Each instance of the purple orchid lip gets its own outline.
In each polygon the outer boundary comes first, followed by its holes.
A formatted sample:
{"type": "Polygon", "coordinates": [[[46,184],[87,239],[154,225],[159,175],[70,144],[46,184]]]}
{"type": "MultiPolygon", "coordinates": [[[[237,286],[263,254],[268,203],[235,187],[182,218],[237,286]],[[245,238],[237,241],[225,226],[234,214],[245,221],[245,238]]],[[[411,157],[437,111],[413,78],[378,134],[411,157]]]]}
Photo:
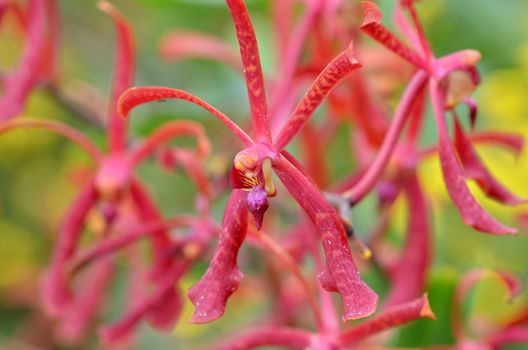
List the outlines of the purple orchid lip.
{"type": "Polygon", "coordinates": [[[264,215],[269,207],[268,199],[268,195],[266,191],[262,185],[258,185],[252,189],[249,193],[247,197],[247,202],[248,208],[255,220],[255,223],[258,230],[262,227],[264,215]]]}

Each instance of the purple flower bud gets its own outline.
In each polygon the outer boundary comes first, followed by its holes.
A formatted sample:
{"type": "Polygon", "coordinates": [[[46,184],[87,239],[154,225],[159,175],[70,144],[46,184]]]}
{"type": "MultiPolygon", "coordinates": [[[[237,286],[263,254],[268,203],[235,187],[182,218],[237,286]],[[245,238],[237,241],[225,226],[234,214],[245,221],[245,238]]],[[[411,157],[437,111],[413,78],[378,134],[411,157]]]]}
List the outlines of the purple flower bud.
{"type": "Polygon", "coordinates": [[[264,213],[265,213],[269,206],[267,198],[267,194],[263,186],[259,185],[254,187],[251,191],[247,197],[247,203],[249,210],[252,214],[254,218],[256,226],[259,231],[262,225],[264,213]]]}

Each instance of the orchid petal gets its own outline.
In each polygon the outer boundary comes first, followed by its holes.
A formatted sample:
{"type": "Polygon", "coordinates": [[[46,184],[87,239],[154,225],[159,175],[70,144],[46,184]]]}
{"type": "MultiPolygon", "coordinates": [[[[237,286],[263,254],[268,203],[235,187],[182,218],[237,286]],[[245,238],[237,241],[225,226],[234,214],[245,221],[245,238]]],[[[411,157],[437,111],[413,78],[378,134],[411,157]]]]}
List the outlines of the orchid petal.
{"type": "Polygon", "coordinates": [[[115,68],[114,75],[112,79],[112,90],[109,105],[109,143],[111,151],[121,152],[126,145],[126,123],[124,119],[120,118],[117,112],[117,105],[119,97],[124,91],[132,85],[134,78],[134,39],[131,27],[126,18],[110,3],[106,1],[98,1],[98,7],[112,17],[116,27],[117,35],[117,52],[115,60],[115,68]]]}
{"type": "Polygon", "coordinates": [[[270,327],[268,328],[262,328],[246,332],[245,334],[239,335],[225,343],[215,347],[215,350],[234,350],[251,349],[266,346],[275,346],[284,347],[290,349],[298,349],[300,350],[309,349],[311,344],[312,334],[304,330],[289,328],[270,327]]]}
{"type": "Polygon", "coordinates": [[[428,213],[426,199],[415,173],[405,187],[405,191],[409,205],[409,216],[406,243],[397,266],[394,270],[392,277],[392,287],[385,303],[386,307],[390,307],[411,300],[421,293],[426,283],[427,273],[432,260],[432,253],[431,234],[428,223],[428,213]]]}
{"type": "Polygon", "coordinates": [[[102,158],[102,154],[95,144],[83,134],[77,130],[65,124],[55,121],[27,117],[19,120],[8,121],[0,124],[0,134],[22,128],[34,128],[47,130],[65,137],[81,147],[91,156],[93,160],[98,161],[102,158]]]}
{"type": "Polygon", "coordinates": [[[262,141],[271,142],[271,137],[269,123],[269,115],[267,106],[264,82],[256,36],[245,4],[243,0],[225,0],[228,6],[233,19],[239,44],[246,82],[252,118],[252,123],[257,141],[262,141]]]}
{"type": "Polygon", "coordinates": [[[166,304],[165,316],[169,316],[165,319],[158,319],[158,325],[166,329],[171,327],[179,316],[181,312],[182,303],[180,297],[176,294],[174,285],[181,276],[181,269],[177,268],[173,268],[172,270],[165,274],[162,280],[152,294],[138,301],[132,309],[120,320],[112,325],[101,327],[99,331],[100,336],[106,344],[114,344],[123,343],[129,340],[133,331],[138,325],[143,317],[148,316],[154,310],[159,309],[161,304],[166,304]]]}
{"type": "Polygon", "coordinates": [[[469,138],[465,134],[463,129],[456,115],[454,119],[455,129],[455,148],[468,178],[475,180],[481,189],[485,192],[487,196],[505,204],[515,205],[525,203],[526,200],[513,194],[495,179],[482,162],[469,138]]]}
{"type": "Polygon", "coordinates": [[[87,331],[94,317],[95,317],[102,305],[112,278],[114,274],[114,269],[115,261],[112,259],[105,259],[100,261],[97,265],[93,267],[87,276],[83,276],[79,290],[79,294],[74,301],[72,305],[65,310],[60,316],[57,331],[57,335],[61,342],[68,344],[78,344],[84,340],[87,331]]]}
{"type": "Polygon", "coordinates": [[[366,321],[359,325],[352,328],[344,333],[339,337],[341,344],[345,346],[354,344],[358,341],[385,330],[392,328],[411,322],[420,318],[429,318],[434,320],[435,316],[430,307],[427,295],[425,293],[422,297],[406,303],[398,305],[386,311],[372,319],[366,321]]]}
{"type": "Polygon", "coordinates": [[[189,93],[182,90],[163,87],[150,86],[152,87],[135,87],[127,90],[120,96],[118,104],[118,112],[120,116],[126,118],[131,110],[137,106],[148,102],[172,99],[184,100],[199,106],[209,112],[220,120],[225,125],[247,146],[253,145],[253,140],[236,124],[224,114],[215,108],[199,98],[189,93]]]}
{"type": "Polygon", "coordinates": [[[518,344],[528,344],[528,327],[524,326],[517,326],[515,327],[509,327],[499,331],[492,335],[488,341],[489,344],[495,349],[501,349],[507,345],[518,344]]]}
{"type": "Polygon", "coordinates": [[[46,310],[50,315],[57,316],[72,302],[72,295],[68,285],[66,263],[74,254],[88,214],[98,199],[98,195],[92,178],[84,187],[71,205],[69,210],[64,217],[61,225],[52,263],[50,269],[45,275],[42,288],[43,292],[43,300],[46,310]]]}
{"type": "Polygon", "coordinates": [[[176,61],[191,58],[207,58],[219,61],[230,66],[238,72],[243,70],[240,59],[234,50],[226,42],[214,37],[196,32],[184,31],[186,32],[175,31],[167,34],[161,39],[160,48],[160,54],[163,59],[170,61],[176,61]]]}
{"type": "Polygon", "coordinates": [[[378,7],[372,1],[362,1],[362,7],[365,18],[363,23],[361,26],[361,30],[386,47],[390,50],[417,67],[428,70],[428,64],[415,52],[398,39],[394,34],[381,24],[382,14],[378,7]]]}
{"type": "MultiPolygon", "coordinates": [[[[142,220],[151,221],[160,221],[162,217],[156,205],[152,200],[147,192],[139,181],[133,180],[130,186],[130,192],[134,203],[138,211],[138,215],[142,220]]],[[[162,270],[167,267],[168,261],[163,254],[170,245],[170,238],[168,232],[163,229],[152,232],[152,240],[153,248],[155,253],[154,256],[158,265],[162,270]]]]}
{"type": "Polygon", "coordinates": [[[206,272],[199,282],[188,290],[188,296],[195,307],[195,311],[190,321],[193,323],[203,323],[210,322],[221,317],[224,313],[227,300],[237,288],[243,276],[242,272],[237,268],[237,257],[239,249],[245,238],[248,224],[247,193],[241,190],[233,190],[225,210],[219,241],[212,259],[206,272]]]}
{"type": "Polygon", "coordinates": [[[29,10],[27,42],[17,67],[14,72],[4,79],[4,92],[0,99],[0,121],[5,121],[14,117],[21,113],[24,107],[25,102],[31,90],[36,83],[38,78],[42,49],[44,44],[44,5],[43,0],[30,0],[28,6],[29,10]]]}
{"type": "Polygon", "coordinates": [[[454,298],[452,316],[452,321],[453,331],[457,339],[463,339],[466,333],[463,325],[462,312],[463,301],[471,288],[486,277],[497,277],[500,282],[507,288],[508,296],[508,300],[510,301],[520,294],[523,288],[523,283],[518,276],[502,270],[496,270],[476,269],[470,271],[463,276],[457,286],[454,298]]]}
{"type": "Polygon", "coordinates": [[[132,164],[137,164],[149,155],[162,144],[170,140],[183,135],[189,135],[196,138],[199,157],[203,157],[209,153],[211,147],[204,129],[201,124],[189,121],[175,121],[173,122],[165,123],[152,134],[146,140],[139,148],[134,151],[131,157],[132,164]]]}
{"type": "Polygon", "coordinates": [[[326,257],[326,268],[319,278],[322,285],[326,290],[339,292],[343,300],[344,310],[343,321],[365,317],[371,314],[375,311],[378,300],[378,296],[362,281],[353,259],[346,235],[341,222],[334,209],[326,200],[318,188],[288,161],[281,156],[274,162],[273,167],[277,175],[291,194],[307,214],[321,237],[326,257]]]}
{"type": "Polygon", "coordinates": [[[437,125],[439,140],[439,153],[441,166],[447,190],[450,196],[458,210],[465,224],[469,225],[478,230],[483,232],[497,234],[515,234],[517,230],[506,226],[496,220],[480,206],[468,189],[462,167],[456,155],[447,132],[447,126],[445,121],[442,101],[437,84],[432,82],[430,87],[430,91],[437,125]]]}
{"type": "Polygon", "coordinates": [[[330,94],[335,87],[347,77],[356,69],[361,67],[355,56],[352,42],[347,49],[336,57],[320,74],[297,106],[287,122],[282,128],[277,137],[273,147],[277,150],[281,150],[286,147],[305,125],[318,107],[323,102],[324,98],[330,94]]]}

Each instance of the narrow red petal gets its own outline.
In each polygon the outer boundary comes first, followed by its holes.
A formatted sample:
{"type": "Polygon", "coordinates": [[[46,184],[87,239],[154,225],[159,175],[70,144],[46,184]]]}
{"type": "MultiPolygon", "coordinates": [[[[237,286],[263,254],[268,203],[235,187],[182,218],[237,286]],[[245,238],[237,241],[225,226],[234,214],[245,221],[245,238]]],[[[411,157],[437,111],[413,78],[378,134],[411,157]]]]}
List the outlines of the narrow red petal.
{"type": "Polygon", "coordinates": [[[215,350],[235,350],[259,348],[266,346],[283,347],[289,349],[297,349],[302,350],[310,348],[312,336],[310,333],[303,330],[288,328],[271,327],[267,328],[257,329],[235,337],[227,342],[215,347],[215,350]]]}
{"type": "Polygon", "coordinates": [[[137,164],[154,152],[159,146],[175,138],[186,135],[192,136],[196,138],[197,142],[198,156],[203,157],[209,153],[211,147],[204,129],[201,124],[189,121],[176,121],[165,123],[160,127],[141,144],[139,148],[134,151],[131,158],[133,164],[137,164]]]}
{"type": "Polygon", "coordinates": [[[457,117],[454,118],[455,128],[455,147],[466,174],[467,177],[475,180],[481,189],[485,192],[487,196],[505,204],[515,205],[525,203],[526,200],[513,194],[495,179],[486,167],[485,167],[477,153],[471,141],[466,135],[457,117]]]}
{"type": "Polygon", "coordinates": [[[30,0],[28,6],[29,11],[28,18],[28,33],[24,50],[15,71],[6,76],[4,80],[4,90],[3,94],[0,98],[0,121],[5,121],[14,117],[21,113],[24,107],[26,100],[34,85],[37,83],[42,51],[44,44],[44,21],[45,17],[43,0],[30,0]]]}
{"type": "Polygon", "coordinates": [[[343,300],[344,310],[343,321],[365,317],[373,313],[377,307],[378,296],[362,281],[352,256],[345,231],[340,220],[332,206],[328,203],[318,188],[288,161],[284,157],[280,156],[273,166],[277,175],[291,194],[307,214],[321,237],[326,259],[326,269],[320,276],[320,282],[326,290],[339,292],[343,300]]]}
{"type": "Polygon", "coordinates": [[[52,263],[44,278],[42,290],[44,306],[47,312],[51,315],[57,316],[71,303],[72,299],[71,291],[68,285],[68,278],[67,261],[72,257],[76,250],[78,242],[82,233],[87,215],[97,201],[98,195],[92,178],[89,183],[83,188],[64,217],[59,232],[52,263]]]}
{"type": "Polygon", "coordinates": [[[226,0],[233,19],[240,48],[250,105],[253,126],[256,140],[261,141],[271,142],[271,136],[269,126],[269,116],[265,91],[264,81],[257,41],[255,34],[244,0],[226,0]]]}
{"type": "Polygon", "coordinates": [[[92,268],[87,275],[80,278],[82,279],[78,294],[73,304],[64,311],[59,317],[56,334],[61,343],[71,344],[72,345],[81,343],[85,338],[92,322],[103,305],[104,305],[106,294],[114,273],[114,267],[115,263],[113,259],[104,259],[92,268]]]}
{"type": "Polygon", "coordinates": [[[456,289],[453,303],[452,322],[453,331],[457,339],[463,339],[466,334],[463,324],[462,308],[465,297],[473,286],[485,278],[490,277],[497,277],[497,280],[503,284],[507,289],[509,302],[523,291],[523,283],[518,276],[512,274],[506,271],[498,270],[476,269],[470,271],[463,276],[458,284],[456,289]]]}
{"type": "Polygon", "coordinates": [[[248,193],[241,190],[233,190],[225,210],[219,241],[215,251],[215,253],[205,274],[200,281],[188,290],[188,296],[195,307],[195,311],[190,321],[193,323],[203,323],[210,322],[221,317],[224,313],[227,300],[236,290],[243,276],[242,272],[237,268],[237,257],[240,247],[245,239],[248,221],[248,212],[246,200],[248,193]]]}
{"type": "Polygon", "coordinates": [[[424,318],[436,319],[430,307],[427,295],[425,295],[420,298],[403,304],[400,304],[388,310],[372,319],[366,321],[342,334],[339,339],[343,346],[349,346],[354,344],[358,341],[370,336],[381,332],[385,330],[409,323],[420,318],[424,318]]]}
{"type": "MultiPolygon", "coordinates": [[[[162,215],[154,202],[146,190],[138,180],[133,180],[130,186],[130,192],[140,218],[145,221],[149,221],[153,222],[162,220],[162,215]]],[[[168,260],[164,254],[170,245],[171,240],[168,231],[163,228],[152,233],[152,241],[154,252],[155,263],[159,266],[161,272],[163,270],[168,266],[168,260]]]]}
{"type": "Polygon", "coordinates": [[[494,144],[499,145],[508,149],[512,151],[515,156],[519,156],[522,152],[524,148],[525,142],[524,136],[520,134],[499,132],[491,131],[481,131],[470,134],[470,139],[474,142],[482,143],[487,144],[494,144]]]}
{"type": "Polygon", "coordinates": [[[428,213],[426,200],[415,173],[410,179],[405,188],[405,193],[407,198],[409,215],[406,241],[404,250],[392,276],[392,287],[386,299],[385,307],[390,307],[412,300],[422,293],[426,283],[427,273],[432,260],[432,249],[431,234],[428,222],[428,213]]]}
{"type": "Polygon", "coordinates": [[[518,230],[506,226],[497,221],[485,211],[475,199],[469,190],[465,181],[464,173],[459,160],[456,155],[447,131],[447,126],[444,117],[443,104],[439,89],[436,83],[432,82],[430,87],[430,91],[437,125],[439,140],[439,153],[441,166],[447,190],[465,223],[482,232],[497,234],[514,234],[518,230]]]}
{"type": "Polygon", "coordinates": [[[179,316],[182,309],[181,297],[176,293],[174,285],[181,276],[181,269],[175,268],[165,275],[160,283],[151,295],[147,296],[136,302],[130,311],[120,320],[111,325],[100,328],[99,333],[104,343],[113,345],[125,343],[131,338],[132,334],[143,318],[152,316],[152,312],[160,309],[161,304],[165,306],[164,312],[156,315],[163,318],[149,319],[156,322],[156,326],[162,326],[163,329],[168,329],[172,327],[179,316]]]}
{"type": "Polygon", "coordinates": [[[19,129],[29,128],[44,129],[63,136],[75,143],[85,150],[95,161],[101,160],[102,154],[95,144],[83,134],[77,130],[65,124],[55,121],[33,118],[23,118],[23,119],[8,121],[0,124],[0,134],[19,129]]]}
{"type": "Polygon", "coordinates": [[[381,24],[382,14],[378,7],[372,1],[362,1],[362,8],[365,16],[363,24],[361,26],[361,30],[386,47],[390,50],[417,67],[428,70],[428,64],[424,62],[424,60],[411,49],[403,43],[391,32],[387,28],[381,24]]]}
{"type": "Polygon", "coordinates": [[[516,326],[512,327],[506,328],[497,332],[491,336],[488,342],[494,349],[501,349],[506,346],[515,344],[524,345],[528,344],[528,326],[516,326]]]}
{"type": "Polygon", "coordinates": [[[175,61],[196,58],[206,58],[219,61],[230,66],[237,71],[242,72],[243,68],[239,57],[233,49],[225,42],[219,39],[202,33],[187,31],[175,31],[167,34],[161,39],[160,48],[160,54],[163,59],[171,61],[175,61]]]}
{"type": "Polygon", "coordinates": [[[101,1],[97,4],[99,8],[110,15],[115,23],[117,35],[117,52],[115,62],[114,74],[112,80],[112,89],[109,104],[109,144],[112,151],[120,152],[126,147],[126,121],[118,116],[117,109],[117,105],[119,97],[127,88],[131,87],[134,79],[134,38],[131,27],[128,21],[113,5],[106,1],[101,1]]]}
{"type": "Polygon", "coordinates": [[[308,121],[315,111],[323,101],[325,97],[329,95],[335,87],[352,73],[356,69],[361,67],[355,56],[352,42],[349,47],[335,58],[321,73],[313,83],[311,87],[297,106],[287,122],[280,131],[274,144],[274,148],[279,151],[286,147],[289,143],[299,132],[308,121]]]}
{"type": "Polygon", "coordinates": [[[247,146],[252,145],[253,143],[252,139],[237,125],[227,116],[215,108],[199,98],[189,93],[182,90],[164,87],[159,87],[154,86],[150,87],[135,87],[127,90],[120,96],[118,104],[118,114],[122,117],[126,118],[131,110],[137,106],[146,103],[156,101],[162,101],[168,99],[184,100],[201,107],[219,119],[225,125],[247,146]]]}

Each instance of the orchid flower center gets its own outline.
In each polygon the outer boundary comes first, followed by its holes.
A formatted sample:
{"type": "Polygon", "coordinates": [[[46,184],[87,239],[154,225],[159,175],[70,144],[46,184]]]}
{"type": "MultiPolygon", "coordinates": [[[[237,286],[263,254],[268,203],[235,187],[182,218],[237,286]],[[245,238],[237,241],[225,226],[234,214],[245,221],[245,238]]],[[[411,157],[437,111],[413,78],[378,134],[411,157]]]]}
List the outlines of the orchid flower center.
{"type": "Polygon", "coordinates": [[[100,167],[95,179],[98,192],[102,198],[111,202],[114,202],[119,200],[130,181],[131,177],[130,165],[126,158],[121,155],[111,155],[103,159],[100,167]]]}
{"type": "Polygon", "coordinates": [[[276,194],[276,189],[272,179],[272,158],[276,156],[265,144],[257,144],[242,151],[235,156],[233,166],[230,177],[233,188],[245,190],[250,192],[247,197],[247,202],[248,208],[254,217],[257,228],[260,229],[263,221],[264,214],[269,206],[268,201],[268,197],[274,197],[276,194]]]}

